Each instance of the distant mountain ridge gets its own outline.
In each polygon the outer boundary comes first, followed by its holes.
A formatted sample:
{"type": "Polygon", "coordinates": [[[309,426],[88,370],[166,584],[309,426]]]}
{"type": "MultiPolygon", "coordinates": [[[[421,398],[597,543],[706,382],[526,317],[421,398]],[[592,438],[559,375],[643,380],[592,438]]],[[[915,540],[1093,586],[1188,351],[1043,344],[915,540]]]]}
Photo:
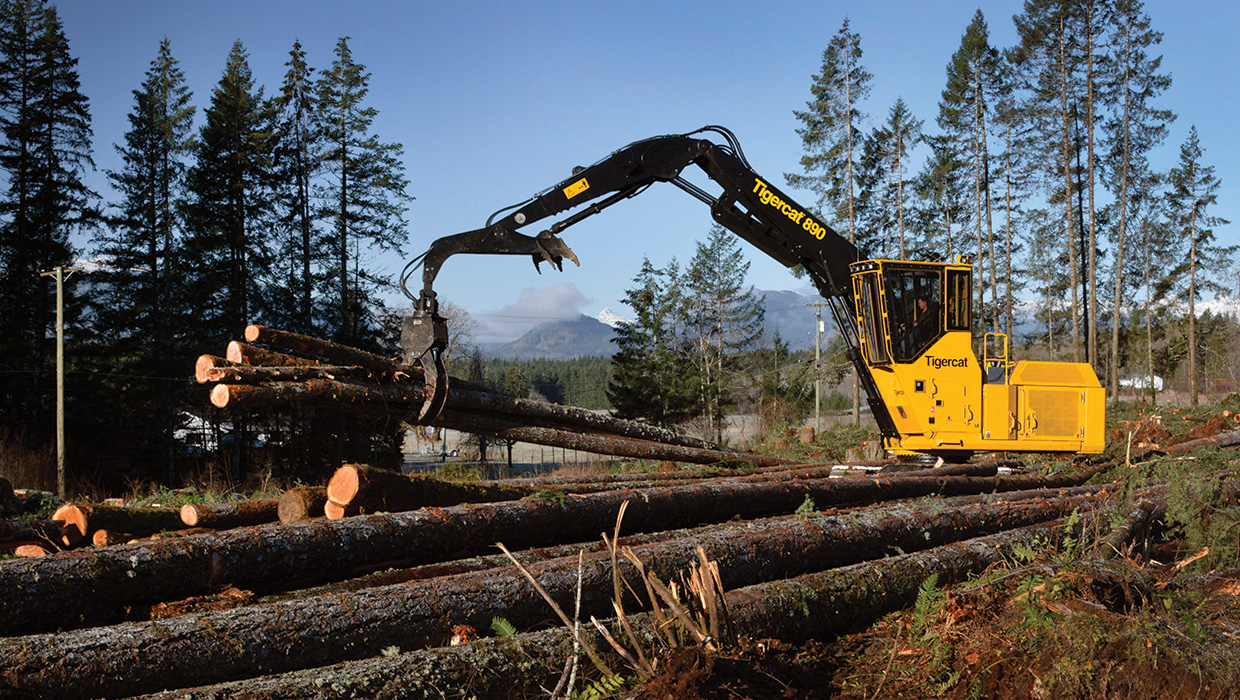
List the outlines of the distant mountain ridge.
{"type": "MultiPolygon", "coordinates": [[[[546,322],[538,325],[516,340],[508,343],[484,345],[482,349],[489,356],[499,359],[570,359],[613,355],[618,350],[613,340],[616,325],[628,321],[610,309],[603,309],[597,318],[581,315],[575,318],[546,322]]],[[[818,296],[785,290],[779,291],[755,290],[755,294],[764,295],[766,312],[765,325],[768,336],[776,334],[794,350],[809,350],[814,348],[815,304],[825,301],[818,296]]],[[[1023,299],[1015,304],[1015,332],[1018,337],[1042,331],[1035,316],[1039,303],[1023,299]]],[[[1225,298],[1198,303],[1199,314],[1208,310],[1213,313],[1240,315],[1240,300],[1225,298]]],[[[824,331],[823,343],[835,333],[829,311],[823,308],[824,331]]]]}
{"type": "Polygon", "coordinates": [[[615,353],[616,345],[610,341],[616,335],[613,327],[595,318],[580,314],[577,318],[551,321],[539,324],[516,340],[505,344],[497,344],[482,348],[486,354],[497,359],[542,359],[563,360],[587,357],[609,356],[615,353]]]}
{"type": "MultiPolygon", "coordinates": [[[[617,349],[612,340],[615,335],[615,327],[628,320],[611,309],[603,309],[596,319],[582,314],[576,318],[551,321],[539,324],[516,340],[508,343],[485,344],[482,349],[489,356],[499,359],[568,359],[614,355],[617,349]]],[[[814,308],[809,305],[818,300],[817,296],[805,295],[790,291],[769,291],[755,290],[755,294],[765,295],[767,333],[777,333],[793,350],[810,349],[814,346],[814,308]]]]}

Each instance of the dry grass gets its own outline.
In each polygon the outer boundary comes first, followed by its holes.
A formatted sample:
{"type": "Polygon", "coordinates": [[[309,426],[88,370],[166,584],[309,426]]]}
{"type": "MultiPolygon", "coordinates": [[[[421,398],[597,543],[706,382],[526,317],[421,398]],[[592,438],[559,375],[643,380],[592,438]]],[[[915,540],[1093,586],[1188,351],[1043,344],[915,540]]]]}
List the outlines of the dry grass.
{"type": "Polygon", "coordinates": [[[56,452],[53,444],[38,445],[23,432],[0,426],[0,474],[10,480],[15,488],[48,491],[57,491],[56,459],[56,452]]]}

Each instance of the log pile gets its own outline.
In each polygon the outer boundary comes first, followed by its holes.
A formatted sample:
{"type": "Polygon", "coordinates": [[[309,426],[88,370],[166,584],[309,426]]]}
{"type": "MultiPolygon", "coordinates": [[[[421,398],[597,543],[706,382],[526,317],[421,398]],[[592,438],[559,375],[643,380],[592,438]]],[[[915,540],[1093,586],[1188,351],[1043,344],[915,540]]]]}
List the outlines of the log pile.
{"type": "MultiPolygon", "coordinates": [[[[211,403],[220,408],[251,408],[298,405],[328,405],[362,413],[394,416],[414,423],[427,397],[422,368],[339,344],[254,324],[245,329],[245,342],[232,341],[223,356],[202,355],[195,366],[197,382],[211,385],[211,403]]],[[[433,425],[504,439],[624,457],[703,464],[744,463],[765,467],[789,461],[730,449],[651,425],[617,419],[587,410],[506,396],[452,378],[444,412],[433,425]]]]}

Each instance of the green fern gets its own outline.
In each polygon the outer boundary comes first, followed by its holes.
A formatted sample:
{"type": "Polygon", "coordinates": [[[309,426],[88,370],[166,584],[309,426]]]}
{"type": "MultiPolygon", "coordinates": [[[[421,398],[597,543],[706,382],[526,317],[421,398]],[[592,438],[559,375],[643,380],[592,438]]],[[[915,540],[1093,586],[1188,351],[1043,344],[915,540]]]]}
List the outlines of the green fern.
{"type": "Polygon", "coordinates": [[[614,695],[625,688],[628,684],[628,678],[617,674],[609,676],[593,682],[582,690],[573,694],[574,700],[600,700],[614,695]]]}
{"type": "Polygon", "coordinates": [[[491,629],[498,637],[509,637],[517,634],[517,630],[513,624],[504,618],[500,617],[494,617],[490,624],[491,629]]]}
{"type": "Polygon", "coordinates": [[[934,573],[925,579],[921,585],[915,602],[912,629],[913,636],[920,637],[924,635],[930,626],[933,617],[937,615],[947,601],[946,593],[938,585],[939,573],[934,573]]]}

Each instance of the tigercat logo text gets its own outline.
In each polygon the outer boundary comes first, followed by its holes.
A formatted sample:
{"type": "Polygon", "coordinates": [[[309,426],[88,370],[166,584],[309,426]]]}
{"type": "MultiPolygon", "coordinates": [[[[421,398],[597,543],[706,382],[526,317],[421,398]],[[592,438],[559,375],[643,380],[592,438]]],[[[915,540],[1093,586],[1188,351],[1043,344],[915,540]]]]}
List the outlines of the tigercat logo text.
{"type": "Polygon", "coordinates": [[[961,368],[969,366],[967,359],[957,358],[945,358],[926,355],[927,365],[937,369],[941,369],[945,367],[957,367],[961,368]]]}
{"type": "Polygon", "coordinates": [[[799,209],[791,203],[781,198],[773,191],[760,178],[755,178],[755,186],[753,191],[762,203],[776,209],[815,238],[821,240],[825,237],[828,229],[815,221],[806,212],[799,209]]]}

